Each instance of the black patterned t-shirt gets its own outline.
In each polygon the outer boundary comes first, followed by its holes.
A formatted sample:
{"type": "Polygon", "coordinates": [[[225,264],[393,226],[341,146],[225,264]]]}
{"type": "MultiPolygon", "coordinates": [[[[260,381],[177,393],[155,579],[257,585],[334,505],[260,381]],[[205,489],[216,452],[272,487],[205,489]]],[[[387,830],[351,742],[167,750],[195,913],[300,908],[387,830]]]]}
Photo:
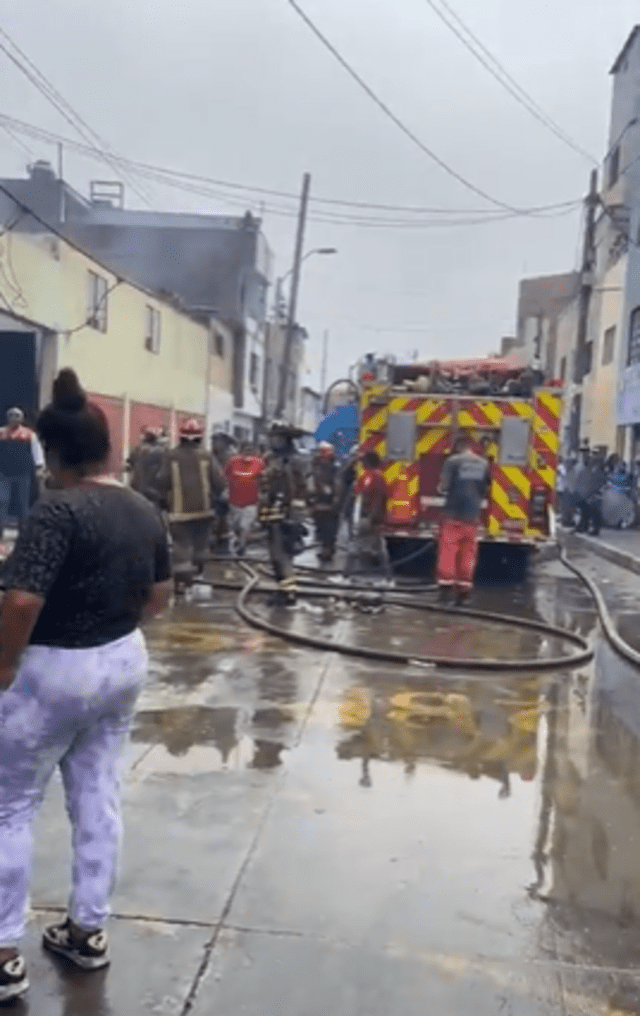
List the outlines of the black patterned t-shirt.
{"type": "Polygon", "coordinates": [[[27,591],[42,597],[45,602],[30,639],[31,644],[70,648],[88,648],[106,644],[130,633],[138,626],[152,585],[170,578],[168,539],[161,518],[154,507],[140,495],[125,487],[95,482],[87,482],[66,490],[49,492],[34,507],[25,521],[4,576],[5,588],[27,591]]]}

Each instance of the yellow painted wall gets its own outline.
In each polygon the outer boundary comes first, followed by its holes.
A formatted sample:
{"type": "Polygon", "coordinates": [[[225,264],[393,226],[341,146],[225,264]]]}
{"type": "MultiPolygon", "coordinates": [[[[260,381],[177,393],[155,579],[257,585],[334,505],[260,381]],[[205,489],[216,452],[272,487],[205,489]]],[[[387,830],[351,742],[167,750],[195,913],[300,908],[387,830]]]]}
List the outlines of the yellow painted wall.
{"type": "MultiPolygon", "coordinates": [[[[77,371],[84,387],[89,391],[119,397],[126,395],[132,400],[170,406],[185,411],[201,414],[205,412],[209,331],[207,327],[193,320],[170,305],[127,283],[119,284],[108,297],[108,320],[106,334],[82,324],[86,317],[87,279],[89,269],[106,278],[109,288],[118,281],[114,275],[98,266],[88,257],[56,238],[13,233],[10,238],[10,254],[15,278],[22,295],[15,299],[0,276],[0,287],[17,313],[33,322],[58,333],[58,367],[71,366],[77,371]],[[156,355],[145,348],[146,306],[151,305],[160,312],[161,322],[160,352],[156,355]]],[[[0,258],[6,268],[6,251],[0,258]]]]}

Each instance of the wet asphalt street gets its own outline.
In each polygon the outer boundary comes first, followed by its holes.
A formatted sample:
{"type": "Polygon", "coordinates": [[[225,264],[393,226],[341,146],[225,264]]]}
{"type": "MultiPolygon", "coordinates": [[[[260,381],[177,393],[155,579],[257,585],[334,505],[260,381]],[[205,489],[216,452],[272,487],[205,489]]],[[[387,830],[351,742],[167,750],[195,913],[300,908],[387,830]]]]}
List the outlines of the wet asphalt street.
{"type": "MultiPolygon", "coordinates": [[[[69,839],[58,780],[51,787],[38,822],[30,929],[26,947],[32,989],[11,1011],[39,1016],[175,1016],[190,1011],[196,1016],[415,1016],[416,1012],[516,1016],[640,1013],[640,676],[599,641],[595,662],[572,672],[484,675],[397,668],[295,648],[243,626],[232,612],[233,593],[214,593],[212,598],[182,604],[148,629],[153,665],[150,685],[142,699],[126,759],[124,868],[114,901],[111,970],[86,976],[39,952],[39,930],[66,901],[69,839]]],[[[364,615],[341,603],[303,604],[294,612],[259,606],[279,623],[344,639],[430,651],[510,657],[551,649],[529,632],[389,608],[382,615],[364,615]]],[[[559,563],[550,561],[521,586],[478,590],[478,606],[551,621],[589,636],[596,628],[592,601],[559,563]]],[[[597,559],[583,559],[600,579],[625,636],[638,642],[637,577],[597,559]]]]}

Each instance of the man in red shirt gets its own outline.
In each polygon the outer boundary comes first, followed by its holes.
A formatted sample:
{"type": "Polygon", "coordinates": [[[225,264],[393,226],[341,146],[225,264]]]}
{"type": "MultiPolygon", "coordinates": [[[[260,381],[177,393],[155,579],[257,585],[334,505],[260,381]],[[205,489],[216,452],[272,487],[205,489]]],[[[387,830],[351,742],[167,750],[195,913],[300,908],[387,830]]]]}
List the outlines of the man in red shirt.
{"type": "Polygon", "coordinates": [[[264,460],[256,454],[248,443],[241,447],[240,453],[229,458],[224,469],[228,487],[229,517],[229,526],[235,537],[235,551],[239,556],[245,553],[248,534],[256,519],[257,507],[259,495],[259,478],[264,469],[264,460]]]}

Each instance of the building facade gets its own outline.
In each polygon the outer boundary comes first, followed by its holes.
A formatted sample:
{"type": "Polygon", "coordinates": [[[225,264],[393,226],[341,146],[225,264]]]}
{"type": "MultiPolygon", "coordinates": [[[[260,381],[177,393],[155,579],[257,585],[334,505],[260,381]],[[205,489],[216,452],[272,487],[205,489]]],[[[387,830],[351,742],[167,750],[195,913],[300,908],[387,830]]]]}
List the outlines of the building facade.
{"type": "Polygon", "coordinates": [[[322,418],[322,395],[318,392],[307,386],[302,386],[300,393],[300,403],[297,422],[300,427],[309,433],[314,434],[318,428],[322,418]]]}
{"type": "MultiPolygon", "coordinates": [[[[17,402],[32,420],[50,397],[53,378],[59,369],[68,365],[76,370],[85,389],[106,414],[110,424],[113,445],[112,468],[119,473],[130,448],[138,443],[144,425],[165,426],[174,440],[181,421],[193,415],[207,424],[208,431],[219,422],[218,414],[232,411],[232,393],[229,384],[232,373],[231,334],[223,322],[187,313],[169,299],[124,279],[73,245],[31,222],[28,232],[5,231],[0,250],[0,342],[3,370],[0,380],[0,415],[17,402]]],[[[0,223],[11,223],[24,210],[7,199],[0,202],[0,223]]]]}
{"type": "Polygon", "coordinates": [[[264,421],[270,421],[275,417],[283,374],[286,370],[284,407],[281,415],[287,422],[297,423],[301,396],[300,382],[305,352],[306,330],[298,325],[294,326],[289,361],[285,368],[286,321],[278,316],[267,324],[265,352],[265,363],[262,392],[264,421]]]}
{"type": "MultiPolygon", "coordinates": [[[[237,438],[252,437],[261,418],[267,295],[273,259],[259,222],[249,213],[239,217],[126,210],[122,185],[114,184],[107,189],[92,185],[89,201],[57,178],[49,163],[38,162],[30,167],[28,178],[1,180],[2,186],[48,224],[78,244],[117,275],[122,275],[145,288],[168,296],[187,312],[206,319],[214,318],[224,325],[231,346],[233,407],[229,427],[237,438]]],[[[15,229],[26,232],[34,226],[28,219],[19,221],[15,229]]]]}
{"type": "Polygon", "coordinates": [[[640,26],[635,26],[612,69],[613,83],[612,121],[610,136],[610,149],[607,160],[607,171],[615,201],[611,210],[620,220],[621,243],[624,247],[626,265],[620,330],[618,366],[617,421],[622,429],[621,447],[626,458],[636,460],[640,455],[640,261],[638,246],[640,236],[640,26]]]}

